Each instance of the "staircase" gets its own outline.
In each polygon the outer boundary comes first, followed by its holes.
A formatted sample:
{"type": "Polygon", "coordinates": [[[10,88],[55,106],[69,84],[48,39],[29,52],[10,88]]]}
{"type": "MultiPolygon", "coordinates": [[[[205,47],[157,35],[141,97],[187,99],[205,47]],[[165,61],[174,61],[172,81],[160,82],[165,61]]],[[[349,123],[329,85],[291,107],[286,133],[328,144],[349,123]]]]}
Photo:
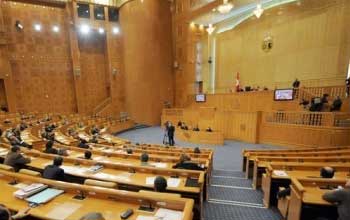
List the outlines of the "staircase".
{"type": "Polygon", "coordinates": [[[100,104],[95,107],[93,111],[93,115],[100,116],[104,116],[103,114],[106,109],[108,109],[109,106],[110,108],[111,102],[111,97],[109,97],[107,98],[100,103],[100,104]]]}

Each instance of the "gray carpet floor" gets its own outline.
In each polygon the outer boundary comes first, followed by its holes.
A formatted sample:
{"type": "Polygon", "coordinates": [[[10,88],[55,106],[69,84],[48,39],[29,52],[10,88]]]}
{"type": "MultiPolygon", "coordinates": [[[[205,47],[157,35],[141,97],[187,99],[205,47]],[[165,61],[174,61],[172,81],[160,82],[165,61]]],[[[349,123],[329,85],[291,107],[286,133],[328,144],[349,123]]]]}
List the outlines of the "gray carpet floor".
{"type": "MultiPolygon", "coordinates": [[[[244,173],[241,172],[242,166],[242,155],[241,153],[243,149],[264,149],[279,148],[275,146],[250,144],[236,141],[225,141],[224,145],[220,146],[201,145],[184,142],[179,140],[175,140],[177,146],[194,147],[204,147],[214,149],[214,169],[211,184],[209,188],[209,198],[204,205],[204,220],[280,220],[281,217],[276,209],[267,209],[263,206],[262,199],[262,192],[258,190],[252,190],[251,181],[244,178],[244,173]]],[[[133,130],[118,134],[119,137],[128,139],[134,143],[139,143],[162,144],[164,135],[164,131],[159,127],[150,127],[141,129],[133,130]]]]}

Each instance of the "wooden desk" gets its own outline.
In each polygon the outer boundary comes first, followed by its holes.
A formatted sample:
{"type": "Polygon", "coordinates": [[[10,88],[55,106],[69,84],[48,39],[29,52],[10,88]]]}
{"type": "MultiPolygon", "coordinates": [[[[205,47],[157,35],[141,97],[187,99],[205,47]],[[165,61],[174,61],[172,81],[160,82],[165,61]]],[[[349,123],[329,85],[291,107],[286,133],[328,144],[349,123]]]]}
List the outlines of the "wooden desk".
{"type": "Polygon", "coordinates": [[[205,144],[222,145],[224,144],[224,140],[223,133],[221,132],[215,131],[211,132],[201,131],[197,131],[187,130],[177,129],[175,133],[176,138],[180,140],[194,143],[205,144]]]}
{"type": "MultiPolygon", "coordinates": [[[[336,180],[314,179],[292,178],[291,191],[289,210],[288,216],[288,220],[301,220],[302,216],[303,205],[308,205],[323,206],[323,210],[325,206],[332,206],[331,204],[322,199],[323,194],[329,191],[329,190],[320,189],[320,186],[330,186],[328,185],[337,186],[344,186],[346,183],[346,179],[340,180],[336,180]]],[[[314,213],[317,214],[319,213],[314,213]]]]}
{"type": "Polygon", "coordinates": [[[341,180],[349,177],[350,163],[332,163],[334,164],[326,163],[308,163],[304,164],[296,163],[270,163],[266,169],[266,173],[262,176],[262,188],[264,196],[263,202],[266,207],[275,206],[277,205],[277,198],[276,200],[277,192],[279,187],[289,187],[291,182],[291,178],[304,178],[319,177],[321,168],[325,166],[329,166],[334,168],[336,170],[334,178],[335,179],[341,180]],[[274,170],[283,171],[288,175],[286,176],[279,176],[275,174],[274,170]]]}
{"type": "MultiPolygon", "coordinates": [[[[119,220],[120,213],[130,208],[134,209],[134,214],[128,219],[135,220],[138,215],[153,216],[154,213],[139,212],[138,208],[142,202],[152,203],[156,210],[162,207],[169,209],[183,212],[183,220],[192,220],[193,200],[175,197],[166,198],[160,194],[154,194],[150,195],[103,188],[61,182],[23,175],[21,174],[8,172],[0,170],[0,187],[3,191],[0,195],[0,203],[6,205],[9,209],[17,211],[26,208],[28,205],[26,201],[15,198],[12,194],[18,189],[8,183],[14,179],[18,182],[27,184],[34,183],[43,183],[55,188],[63,189],[66,192],[55,198],[51,201],[30,210],[30,215],[40,219],[50,219],[50,212],[66,207],[65,211],[67,211],[67,207],[72,209],[71,213],[65,214],[69,215],[63,220],[75,220],[79,219],[84,215],[90,212],[100,212],[106,220],[119,220]],[[85,195],[85,199],[79,200],[72,198],[80,192],[85,195]]],[[[57,218],[63,216],[54,216],[57,218]]]]}

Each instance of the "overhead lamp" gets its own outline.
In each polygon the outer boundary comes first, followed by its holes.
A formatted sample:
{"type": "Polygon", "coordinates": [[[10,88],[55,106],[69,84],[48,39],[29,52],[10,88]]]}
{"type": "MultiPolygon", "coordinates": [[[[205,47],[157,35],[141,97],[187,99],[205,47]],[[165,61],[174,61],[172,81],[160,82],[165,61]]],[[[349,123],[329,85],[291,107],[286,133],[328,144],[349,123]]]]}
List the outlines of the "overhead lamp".
{"type": "Polygon", "coordinates": [[[59,26],[55,25],[52,27],[52,31],[58,33],[59,31],[59,26]]]}
{"type": "Polygon", "coordinates": [[[119,28],[117,27],[113,27],[112,31],[114,35],[115,34],[118,34],[119,32],[119,28]]]}
{"type": "Polygon", "coordinates": [[[39,32],[39,30],[40,32],[42,28],[40,24],[34,24],[34,30],[39,32]]]}
{"type": "Polygon", "coordinates": [[[264,11],[264,9],[263,9],[261,4],[259,3],[254,11],[255,16],[259,19],[263,13],[264,11]]]}
{"type": "Polygon", "coordinates": [[[214,31],[215,29],[215,26],[214,28],[212,24],[209,24],[208,28],[206,30],[210,36],[214,31]]]}
{"type": "Polygon", "coordinates": [[[88,34],[90,31],[90,27],[87,25],[82,25],[80,28],[81,33],[86,34],[88,34]]]}
{"type": "Polygon", "coordinates": [[[225,14],[229,13],[233,8],[235,6],[231,3],[227,1],[229,0],[223,0],[223,4],[219,5],[217,9],[221,14],[225,14]]]}
{"type": "Polygon", "coordinates": [[[99,28],[98,31],[100,34],[104,34],[105,30],[103,28],[99,28]]]}
{"type": "Polygon", "coordinates": [[[17,31],[22,31],[24,28],[20,21],[18,20],[16,20],[15,25],[17,31]]]}

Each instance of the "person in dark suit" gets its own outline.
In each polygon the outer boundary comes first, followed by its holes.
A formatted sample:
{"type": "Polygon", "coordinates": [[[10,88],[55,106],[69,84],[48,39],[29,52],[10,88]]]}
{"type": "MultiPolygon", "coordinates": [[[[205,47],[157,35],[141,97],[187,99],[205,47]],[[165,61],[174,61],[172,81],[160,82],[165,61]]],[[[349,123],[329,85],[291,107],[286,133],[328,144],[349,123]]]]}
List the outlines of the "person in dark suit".
{"type": "Polygon", "coordinates": [[[198,126],[197,124],[193,129],[193,131],[200,131],[199,127],[198,126]]]}
{"type": "Polygon", "coordinates": [[[45,148],[44,153],[53,154],[58,154],[58,149],[57,149],[53,147],[54,143],[53,141],[48,141],[45,146],[47,147],[45,148]]]}
{"type": "Polygon", "coordinates": [[[209,127],[205,130],[208,132],[212,132],[213,130],[212,131],[211,127],[209,127]]]}
{"type": "Polygon", "coordinates": [[[296,89],[300,87],[300,81],[296,78],[292,85],[294,89],[296,89]]]}
{"type": "Polygon", "coordinates": [[[178,163],[172,167],[175,169],[179,169],[196,170],[203,170],[205,169],[201,167],[197,164],[190,161],[190,157],[184,154],[182,155],[181,155],[179,163],[178,163]]]}
{"type": "Polygon", "coordinates": [[[98,142],[97,135],[93,135],[91,139],[89,141],[90,143],[94,143],[97,144],[98,142]]]}
{"type": "Polygon", "coordinates": [[[7,155],[4,161],[4,164],[10,166],[14,168],[15,172],[17,172],[27,164],[31,162],[31,159],[29,158],[24,157],[20,152],[20,147],[16,146],[13,146],[10,151],[7,155]]]}
{"type": "Polygon", "coordinates": [[[9,209],[5,206],[1,204],[0,205],[0,220],[11,220],[20,219],[24,218],[29,215],[30,208],[27,208],[23,210],[21,210],[16,214],[11,216],[11,213],[9,209]]]}
{"type": "Polygon", "coordinates": [[[175,127],[173,126],[171,122],[170,121],[168,127],[167,131],[169,140],[169,144],[170,146],[174,146],[175,143],[174,140],[175,127]]]}
{"type": "Polygon", "coordinates": [[[333,111],[340,111],[342,105],[342,101],[338,95],[335,100],[333,102],[330,108],[331,113],[333,111]]]}
{"type": "Polygon", "coordinates": [[[89,149],[89,145],[88,145],[86,140],[85,139],[81,139],[78,145],[79,148],[89,149]]]}
{"type": "Polygon", "coordinates": [[[55,157],[52,165],[50,165],[46,166],[43,172],[43,178],[62,181],[64,180],[64,170],[61,168],[59,167],[61,166],[63,162],[63,158],[59,156],[58,156],[56,157],[55,157]]]}
{"type": "Polygon", "coordinates": [[[94,125],[91,130],[91,134],[94,135],[98,135],[100,131],[97,127],[98,126],[94,125]]]}
{"type": "Polygon", "coordinates": [[[167,184],[167,180],[162,176],[157,176],[154,181],[154,191],[157,192],[166,192],[167,184]]]}

